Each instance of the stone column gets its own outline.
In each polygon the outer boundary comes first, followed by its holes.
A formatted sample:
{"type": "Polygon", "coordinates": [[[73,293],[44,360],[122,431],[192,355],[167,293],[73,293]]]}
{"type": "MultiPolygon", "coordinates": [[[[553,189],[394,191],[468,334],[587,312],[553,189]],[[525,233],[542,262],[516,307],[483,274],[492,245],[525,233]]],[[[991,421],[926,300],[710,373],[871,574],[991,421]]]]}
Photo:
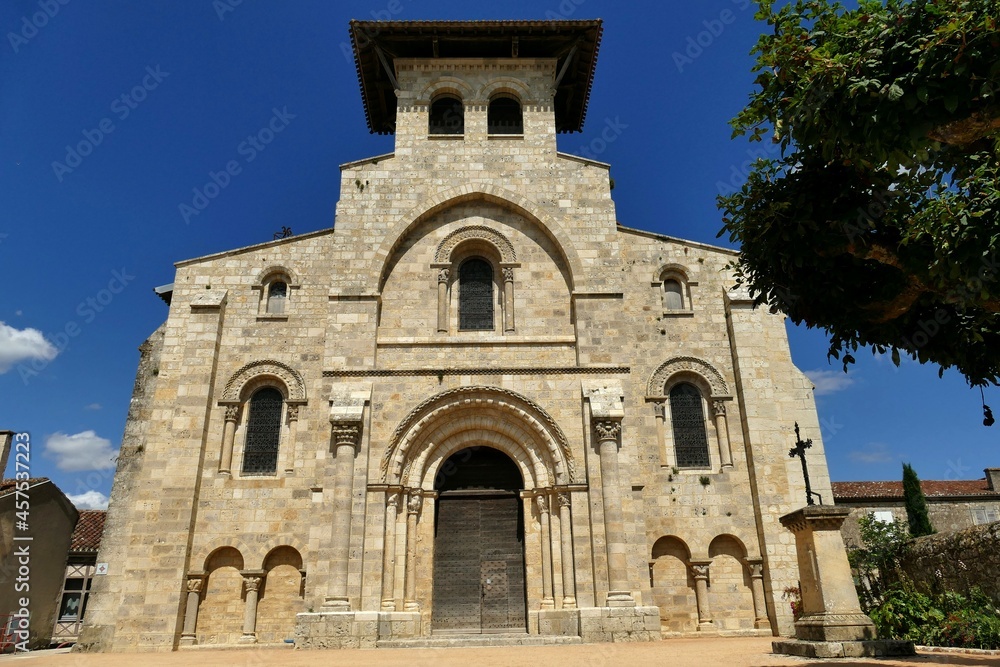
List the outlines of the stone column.
{"type": "Polygon", "coordinates": [[[666,401],[658,401],[654,403],[654,413],[656,418],[657,432],[657,442],[662,464],[665,468],[675,465],[674,453],[672,448],[667,449],[666,438],[666,431],[667,427],[666,416],[667,405],[666,401]]]}
{"type": "Polygon", "coordinates": [[[419,489],[415,489],[410,492],[407,508],[406,560],[405,567],[405,584],[404,611],[416,611],[420,609],[419,603],[416,599],[416,580],[417,526],[423,500],[419,489]]]}
{"type": "Polygon", "coordinates": [[[801,640],[827,642],[875,640],[875,627],[870,618],[861,611],[840,529],[849,512],[848,508],[828,506],[809,506],[780,518],[781,523],[795,534],[802,603],[802,616],[795,623],[797,638],[801,640]]]}
{"type": "Polygon", "coordinates": [[[562,608],[567,609],[576,608],[574,555],[573,551],[571,519],[571,501],[569,492],[560,492],[557,497],[559,506],[560,524],[561,560],[562,571],[563,595],[562,608]]]}
{"type": "Polygon", "coordinates": [[[733,468],[732,457],[729,440],[728,427],[726,416],[726,406],[724,401],[715,399],[712,404],[714,414],[716,431],[719,448],[721,465],[722,468],[733,468]]]}
{"type": "Polygon", "coordinates": [[[299,414],[299,405],[291,405],[287,406],[288,434],[287,445],[284,456],[285,462],[284,471],[286,475],[290,475],[294,474],[294,465],[296,453],[295,446],[296,448],[297,425],[299,414]]]}
{"type": "Polygon", "coordinates": [[[628,576],[628,569],[618,463],[618,454],[621,431],[621,423],[617,420],[601,420],[594,423],[599,445],[602,495],[609,579],[608,606],[634,606],[635,602],[629,589],[628,576]]]}
{"type": "Polygon", "coordinates": [[[189,575],[187,582],[187,594],[183,628],[180,643],[182,645],[195,645],[197,642],[196,637],[196,633],[198,609],[200,602],[200,594],[204,579],[203,575],[189,575]]]}
{"type": "Polygon", "coordinates": [[[348,611],[350,607],[348,592],[348,577],[352,507],[352,493],[355,456],[360,438],[360,424],[355,422],[331,421],[333,438],[336,447],[334,489],[334,512],[331,555],[332,567],[330,592],[323,604],[325,609],[348,611]]]}
{"type": "Polygon", "coordinates": [[[241,643],[256,643],[256,620],[259,586],[262,581],[262,572],[243,572],[246,591],[245,607],[243,627],[243,634],[239,641],[241,643]]]}
{"type": "Polygon", "coordinates": [[[231,475],[232,459],[236,427],[239,411],[239,405],[227,405],[225,408],[225,423],[222,449],[220,461],[219,473],[225,475],[231,475]]]}
{"type": "Polygon", "coordinates": [[[712,560],[691,560],[691,566],[696,586],[696,598],[698,610],[698,631],[713,631],[715,628],[709,602],[708,593],[709,570],[712,560]]]}
{"type": "Polygon", "coordinates": [[[514,269],[509,267],[502,270],[504,281],[504,332],[514,332],[515,328],[514,311],[514,297],[513,293],[514,279],[514,269]]]}
{"type": "Polygon", "coordinates": [[[550,527],[549,498],[545,493],[536,496],[537,507],[539,512],[541,551],[542,581],[543,593],[540,608],[545,609],[555,609],[552,570],[552,561],[550,527]]]}
{"type": "Polygon", "coordinates": [[[450,270],[447,268],[442,268],[438,273],[438,286],[437,331],[440,333],[448,333],[448,304],[447,293],[450,270]]]}
{"type": "Polygon", "coordinates": [[[750,572],[752,593],[755,616],[755,629],[769,629],[771,628],[767,613],[765,601],[765,594],[763,582],[763,558],[748,558],[746,562],[750,572]]]}
{"type": "Polygon", "coordinates": [[[386,491],[385,527],[384,540],[382,583],[383,588],[381,605],[382,611],[395,611],[394,582],[395,562],[396,525],[398,506],[400,496],[399,491],[386,491]]]}

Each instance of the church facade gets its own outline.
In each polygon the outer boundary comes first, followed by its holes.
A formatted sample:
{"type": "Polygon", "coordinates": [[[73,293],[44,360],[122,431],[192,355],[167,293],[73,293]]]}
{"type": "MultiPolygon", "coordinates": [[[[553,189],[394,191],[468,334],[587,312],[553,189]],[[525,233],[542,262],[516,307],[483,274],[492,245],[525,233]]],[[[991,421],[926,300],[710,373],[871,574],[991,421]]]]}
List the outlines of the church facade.
{"type": "Polygon", "coordinates": [[[753,307],[749,295],[733,289],[732,251],[619,226],[606,164],[558,152],[555,135],[582,129],[600,40],[600,21],[351,22],[361,90],[370,131],[395,133],[395,152],[343,165],[335,227],[178,263],[166,321],[144,346],[98,562],[108,563],[108,574],[95,578],[79,647],[85,650],[170,650],[192,646],[281,643],[292,636],[301,647],[390,645],[408,638],[493,633],[580,638],[584,641],[636,641],[690,633],[791,633],[792,616],[783,592],[799,580],[794,538],[777,520],[806,501],[802,469],[789,455],[795,422],[814,443],[810,456],[812,488],[831,497],[810,381],[792,364],[783,318],[753,307]]]}

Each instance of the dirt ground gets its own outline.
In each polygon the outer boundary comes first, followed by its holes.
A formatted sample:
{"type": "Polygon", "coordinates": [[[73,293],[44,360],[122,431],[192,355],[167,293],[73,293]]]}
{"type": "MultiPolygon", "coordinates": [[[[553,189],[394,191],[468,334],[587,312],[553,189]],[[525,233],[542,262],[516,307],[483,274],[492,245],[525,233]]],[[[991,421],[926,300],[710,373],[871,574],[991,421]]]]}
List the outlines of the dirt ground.
{"type": "Polygon", "coordinates": [[[922,653],[913,658],[886,660],[813,660],[771,655],[771,638],[726,638],[722,639],[672,639],[655,643],[520,647],[432,649],[392,649],[321,651],[282,649],[221,650],[203,649],[154,654],[76,654],[64,650],[0,656],[0,665],[32,667],[187,667],[194,665],[209,667],[328,667],[374,665],[381,667],[465,667],[469,665],[497,667],[686,667],[722,666],[737,667],[835,665],[850,667],[857,665],[874,665],[908,667],[919,665],[1000,666],[1000,656],[984,656],[922,653]]]}

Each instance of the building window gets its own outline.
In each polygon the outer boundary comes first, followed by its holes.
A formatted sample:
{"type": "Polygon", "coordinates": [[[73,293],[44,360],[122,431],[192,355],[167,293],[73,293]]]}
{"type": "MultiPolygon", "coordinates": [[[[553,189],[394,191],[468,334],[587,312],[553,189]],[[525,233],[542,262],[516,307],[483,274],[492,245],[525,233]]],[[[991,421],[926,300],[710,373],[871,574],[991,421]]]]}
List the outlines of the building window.
{"type": "Polygon", "coordinates": [[[700,392],[693,384],[681,383],[672,388],[669,394],[673,434],[677,465],[681,468],[707,468],[711,466],[702,397],[700,392]]]}
{"type": "Polygon", "coordinates": [[[429,117],[429,135],[462,135],[464,131],[464,109],[462,100],[452,95],[442,95],[431,101],[429,117]]]}
{"type": "Polygon", "coordinates": [[[58,612],[53,630],[52,638],[53,642],[62,641],[73,641],[78,636],[88,602],[94,571],[93,558],[88,558],[86,563],[76,562],[80,559],[71,555],[69,558],[71,562],[67,564],[58,612]]]}
{"type": "Polygon", "coordinates": [[[286,311],[286,307],[288,287],[286,282],[280,280],[276,280],[268,285],[266,314],[284,315],[286,311]]]}
{"type": "Polygon", "coordinates": [[[493,292],[493,266],[482,258],[472,258],[465,261],[459,269],[459,330],[494,330],[493,292]]]}
{"type": "Polygon", "coordinates": [[[684,310],[685,308],[683,292],[683,288],[680,282],[673,279],[663,281],[664,297],[664,308],[667,310],[684,310]]]}
{"type": "Polygon", "coordinates": [[[523,134],[523,118],[521,105],[519,100],[508,94],[501,94],[494,97],[489,103],[487,121],[489,134],[511,134],[518,135],[523,134]]]}
{"type": "Polygon", "coordinates": [[[1000,511],[996,508],[972,508],[974,525],[981,525],[995,522],[1000,520],[1000,511]]]}
{"type": "Polygon", "coordinates": [[[276,471],[281,428],[283,397],[280,391],[271,387],[266,387],[255,391],[249,402],[249,414],[247,419],[246,434],[242,466],[242,475],[274,475],[276,471]]]}
{"type": "Polygon", "coordinates": [[[873,511],[872,514],[874,520],[883,523],[888,524],[892,524],[895,520],[892,511],[873,511]]]}

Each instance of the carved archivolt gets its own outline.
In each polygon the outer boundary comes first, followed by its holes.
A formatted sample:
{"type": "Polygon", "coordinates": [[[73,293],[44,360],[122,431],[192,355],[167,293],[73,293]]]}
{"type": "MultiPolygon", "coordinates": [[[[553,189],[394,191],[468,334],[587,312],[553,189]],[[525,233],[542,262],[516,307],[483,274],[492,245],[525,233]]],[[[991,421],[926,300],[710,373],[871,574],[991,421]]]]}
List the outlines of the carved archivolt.
{"type": "Polygon", "coordinates": [[[537,404],[512,391],[496,387],[471,386],[449,390],[428,399],[416,407],[395,429],[381,461],[381,478],[384,483],[397,484],[409,477],[411,466],[419,459],[424,464],[435,444],[427,440],[433,432],[443,430],[440,425],[451,423],[458,424],[466,416],[459,413],[469,412],[478,419],[486,410],[498,416],[493,426],[502,435],[518,435],[511,440],[525,450],[526,457],[544,469],[542,477],[553,483],[579,483],[575,462],[564,434],[552,418],[537,404]]]}
{"type": "Polygon", "coordinates": [[[241,400],[241,394],[245,386],[255,379],[267,376],[276,378],[283,383],[287,391],[287,401],[292,402],[306,403],[306,386],[300,374],[288,365],[272,360],[262,360],[252,362],[244,366],[235,373],[227,383],[223,395],[222,402],[237,402],[241,400]]]}
{"type": "Polygon", "coordinates": [[[665,362],[656,369],[650,378],[647,387],[647,396],[663,396],[665,385],[668,379],[675,374],[685,372],[694,373],[702,377],[711,387],[712,396],[729,396],[730,392],[726,383],[722,376],[713,366],[702,360],[692,357],[675,357],[665,362]]]}
{"type": "Polygon", "coordinates": [[[516,254],[513,246],[507,238],[498,232],[488,227],[482,226],[468,226],[449,234],[438,246],[435,257],[435,263],[442,264],[450,262],[452,253],[460,243],[470,240],[479,240],[487,242],[496,248],[500,255],[502,263],[516,263],[516,254]]]}

